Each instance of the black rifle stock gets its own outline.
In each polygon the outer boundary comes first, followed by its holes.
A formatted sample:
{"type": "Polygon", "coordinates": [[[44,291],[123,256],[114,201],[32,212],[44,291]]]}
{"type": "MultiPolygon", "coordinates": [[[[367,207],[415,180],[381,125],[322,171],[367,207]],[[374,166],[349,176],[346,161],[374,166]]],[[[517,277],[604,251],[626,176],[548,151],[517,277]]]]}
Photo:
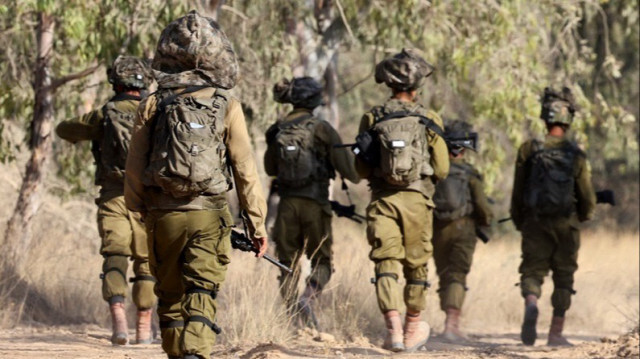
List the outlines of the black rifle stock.
{"type": "MultiPolygon", "coordinates": [[[[231,242],[232,248],[240,250],[246,252],[252,252],[257,254],[259,251],[253,244],[253,242],[243,234],[239,232],[232,230],[231,233],[231,242]]],[[[290,274],[293,272],[291,269],[274,258],[266,254],[262,256],[266,260],[282,269],[290,274]]]]}
{"type": "Polygon", "coordinates": [[[336,201],[330,201],[331,209],[335,212],[338,217],[345,217],[358,223],[361,223],[367,219],[365,217],[355,212],[355,205],[343,205],[336,201]]]}
{"type": "Polygon", "coordinates": [[[481,228],[477,227],[475,229],[477,238],[479,238],[482,242],[486,244],[489,242],[490,238],[483,232],[481,228]]]}

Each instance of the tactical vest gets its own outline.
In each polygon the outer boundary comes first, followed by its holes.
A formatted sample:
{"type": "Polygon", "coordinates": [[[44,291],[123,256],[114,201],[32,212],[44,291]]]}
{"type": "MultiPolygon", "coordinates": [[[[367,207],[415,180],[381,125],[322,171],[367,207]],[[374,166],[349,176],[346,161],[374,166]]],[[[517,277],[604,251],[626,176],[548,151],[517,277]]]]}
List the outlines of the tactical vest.
{"type": "Polygon", "coordinates": [[[329,172],[324,160],[320,158],[316,150],[315,133],[317,127],[321,121],[308,114],[294,120],[278,125],[278,131],[275,136],[274,143],[276,147],[278,166],[278,172],[277,176],[278,182],[281,186],[287,187],[295,189],[308,186],[316,181],[329,179],[329,172]]]}
{"type": "Polygon", "coordinates": [[[227,162],[227,153],[224,141],[224,122],[229,96],[226,91],[217,88],[212,98],[196,98],[190,94],[203,88],[201,87],[191,87],[180,93],[167,93],[160,95],[160,101],[152,124],[151,137],[152,141],[148,165],[145,171],[145,185],[158,187],[164,192],[175,198],[193,198],[203,195],[215,195],[224,193],[231,188],[231,178],[227,162]]]}
{"type": "Polygon", "coordinates": [[[384,179],[390,186],[407,187],[416,182],[433,175],[434,171],[430,164],[430,156],[426,131],[427,127],[441,132],[437,125],[430,119],[417,113],[404,111],[399,111],[386,114],[381,118],[376,118],[376,122],[369,131],[373,139],[373,144],[377,147],[378,163],[373,172],[374,176],[384,179]]]}
{"type": "Polygon", "coordinates": [[[545,217],[568,217],[576,210],[575,185],[574,173],[575,157],[580,151],[574,144],[568,144],[559,148],[545,148],[543,143],[535,140],[532,145],[532,153],[526,163],[527,174],[525,184],[524,205],[533,215],[545,217]]]}
{"type": "Polygon", "coordinates": [[[435,218],[442,221],[452,221],[470,215],[473,211],[473,201],[469,184],[471,177],[475,175],[469,165],[461,163],[452,163],[447,178],[437,183],[433,199],[436,205],[434,212],[435,218]]]}
{"type": "Polygon", "coordinates": [[[97,166],[96,181],[103,185],[105,180],[109,180],[119,182],[123,182],[124,178],[126,161],[133,127],[135,120],[135,111],[130,110],[126,111],[119,106],[119,102],[124,101],[131,100],[139,102],[141,97],[125,94],[118,94],[102,108],[103,118],[103,135],[101,139],[94,144],[94,155],[96,158],[97,166]]]}

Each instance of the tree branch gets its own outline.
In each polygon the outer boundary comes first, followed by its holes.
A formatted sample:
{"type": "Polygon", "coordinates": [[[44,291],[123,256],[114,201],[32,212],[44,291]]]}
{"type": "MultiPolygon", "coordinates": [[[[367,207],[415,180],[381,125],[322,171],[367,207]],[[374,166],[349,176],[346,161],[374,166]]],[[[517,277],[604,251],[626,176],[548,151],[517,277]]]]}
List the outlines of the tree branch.
{"type": "Polygon", "coordinates": [[[87,68],[79,72],[78,72],[57,78],[53,79],[51,85],[51,89],[54,91],[59,87],[67,83],[87,76],[91,74],[96,71],[100,64],[94,61],[94,64],[87,68]]]}

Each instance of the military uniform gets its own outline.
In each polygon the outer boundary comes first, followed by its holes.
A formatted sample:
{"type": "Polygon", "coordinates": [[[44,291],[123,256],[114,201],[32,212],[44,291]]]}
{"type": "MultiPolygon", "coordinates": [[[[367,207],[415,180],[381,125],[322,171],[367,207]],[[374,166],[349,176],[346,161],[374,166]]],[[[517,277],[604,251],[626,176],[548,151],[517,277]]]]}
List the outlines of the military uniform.
{"type": "Polygon", "coordinates": [[[592,218],[594,212],[596,200],[591,181],[591,170],[585,154],[566,138],[547,136],[544,142],[544,149],[570,147],[577,152],[573,165],[573,175],[575,183],[575,208],[565,216],[547,217],[538,216],[525,206],[524,199],[529,168],[528,161],[535,151],[532,140],[523,144],[518,151],[511,205],[511,215],[514,223],[522,235],[522,260],[519,270],[521,277],[520,286],[523,297],[531,294],[540,297],[543,280],[551,268],[553,272],[554,291],[552,295],[552,303],[555,316],[564,316],[564,312],[570,307],[573,290],[574,274],[578,267],[577,258],[580,242],[578,223],[592,218]]]}
{"type": "Polygon", "coordinates": [[[437,208],[434,223],[434,235],[433,239],[434,253],[434,258],[439,279],[439,287],[438,291],[442,310],[449,308],[461,309],[464,300],[466,289],[466,278],[469,273],[477,240],[476,235],[476,226],[488,226],[492,220],[493,215],[483,188],[482,176],[469,164],[462,159],[455,158],[451,160],[450,176],[443,181],[449,181],[455,172],[462,172],[468,179],[470,199],[469,208],[470,212],[460,217],[452,220],[438,219],[437,208]]]}
{"type": "MultiPolygon", "coordinates": [[[[314,154],[323,167],[313,183],[300,187],[289,187],[283,184],[277,185],[280,198],[273,236],[276,243],[276,251],[281,262],[287,266],[296,265],[303,252],[311,262],[311,272],[307,282],[320,292],[332,276],[332,246],[333,240],[331,228],[332,213],[329,201],[329,180],[335,177],[335,170],[351,182],[357,183],[359,179],[355,170],[353,156],[348,149],[333,146],[343,144],[338,134],[328,122],[318,119],[312,119],[317,122],[314,127],[313,140],[314,154]]],[[[297,287],[299,270],[294,270],[294,275],[283,274],[280,278],[282,294],[287,306],[291,308],[297,298],[297,287]]],[[[278,176],[278,150],[274,140],[270,140],[264,159],[265,170],[268,175],[278,176]]],[[[267,131],[268,135],[279,127],[313,116],[311,109],[297,108],[267,131]]]]}
{"type": "MultiPolygon", "coordinates": [[[[403,302],[409,310],[418,312],[426,309],[427,271],[427,263],[432,255],[432,219],[434,204],[432,198],[437,180],[446,178],[449,168],[448,152],[444,140],[428,129],[427,138],[431,155],[430,164],[434,171],[433,176],[416,182],[407,188],[399,188],[389,184],[383,179],[374,175],[374,169],[359,160],[356,164],[360,175],[369,179],[372,195],[372,199],[367,209],[367,237],[372,249],[369,256],[375,264],[376,282],[376,291],[378,298],[378,304],[382,312],[401,309],[403,302]],[[402,274],[407,282],[403,290],[398,281],[402,274]]],[[[443,127],[442,121],[438,115],[415,103],[391,99],[383,105],[364,115],[360,124],[360,132],[366,131],[387,113],[402,111],[418,112],[435,121],[438,126],[443,127]]]]}

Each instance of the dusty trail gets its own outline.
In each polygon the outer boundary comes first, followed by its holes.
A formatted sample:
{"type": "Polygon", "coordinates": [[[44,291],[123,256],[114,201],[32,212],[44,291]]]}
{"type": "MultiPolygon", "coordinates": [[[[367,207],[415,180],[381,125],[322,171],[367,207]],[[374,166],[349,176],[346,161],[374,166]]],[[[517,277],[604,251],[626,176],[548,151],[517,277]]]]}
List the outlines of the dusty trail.
{"type": "MultiPolygon", "coordinates": [[[[306,334],[300,334],[286,345],[271,343],[249,344],[234,346],[216,345],[212,358],[258,358],[262,359],[277,358],[334,358],[338,357],[353,358],[375,357],[412,358],[513,358],[526,359],[559,358],[638,358],[638,330],[632,333],[619,338],[602,340],[595,336],[568,336],[577,346],[570,348],[551,348],[543,345],[545,338],[539,339],[540,344],[534,347],[525,347],[519,344],[517,333],[472,336],[474,342],[467,346],[458,346],[443,343],[436,337],[429,341],[426,351],[413,354],[393,354],[377,347],[364,338],[349,343],[337,342],[331,336],[313,337],[306,334]]],[[[112,347],[109,341],[109,331],[95,326],[67,326],[52,328],[19,328],[0,331],[0,358],[25,359],[39,358],[134,359],[157,359],[166,358],[160,347],[159,342],[149,345],[138,345],[123,347],[112,347]]]]}

